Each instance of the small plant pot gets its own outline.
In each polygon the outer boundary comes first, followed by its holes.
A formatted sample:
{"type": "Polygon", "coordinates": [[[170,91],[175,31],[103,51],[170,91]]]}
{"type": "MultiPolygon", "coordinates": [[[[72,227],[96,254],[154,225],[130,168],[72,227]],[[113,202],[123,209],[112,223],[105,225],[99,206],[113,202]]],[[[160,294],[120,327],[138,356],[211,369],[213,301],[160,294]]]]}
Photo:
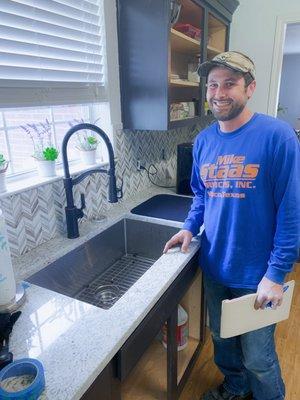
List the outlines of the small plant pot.
{"type": "Polygon", "coordinates": [[[80,152],[81,160],[83,164],[88,165],[92,165],[96,164],[96,149],[94,150],[85,151],[81,150],[80,152]]]}
{"type": "Polygon", "coordinates": [[[38,173],[40,177],[52,177],[56,176],[56,172],[55,165],[56,165],[55,161],[43,160],[36,160],[38,173]]]}
{"type": "Polygon", "coordinates": [[[4,171],[0,171],[0,193],[6,192],[7,191],[6,182],[6,172],[4,171]]]}

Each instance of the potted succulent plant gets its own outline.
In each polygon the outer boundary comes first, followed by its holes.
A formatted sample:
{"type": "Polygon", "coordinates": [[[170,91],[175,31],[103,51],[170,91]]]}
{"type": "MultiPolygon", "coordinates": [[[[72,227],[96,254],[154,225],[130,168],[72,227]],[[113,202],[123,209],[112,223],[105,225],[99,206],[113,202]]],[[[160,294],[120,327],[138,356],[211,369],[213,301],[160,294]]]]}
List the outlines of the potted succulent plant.
{"type": "Polygon", "coordinates": [[[39,176],[44,177],[51,177],[56,176],[56,172],[55,168],[56,162],[59,152],[52,143],[51,132],[51,126],[50,122],[46,119],[44,123],[43,122],[36,124],[30,124],[22,125],[21,127],[27,134],[33,142],[34,151],[33,156],[36,160],[37,168],[39,176]]]}
{"type": "Polygon", "coordinates": [[[7,190],[6,187],[6,173],[8,166],[8,161],[6,161],[3,155],[4,154],[0,154],[0,193],[4,192],[7,190]]]}
{"type": "MultiPolygon", "coordinates": [[[[89,133],[85,130],[81,130],[83,131],[78,132],[76,138],[76,145],[75,147],[80,151],[80,155],[82,163],[86,165],[92,165],[96,164],[96,153],[97,147],[99,143],[98,139],[95,137],[93,133],[89,133]]],[[[72,120],[74,121],[68,123],[71,127],[77,124],[78,123],[82,123],[85,121],[81,120],[72,120]]]]}
{"type": "Polygon", "coordinates": [[[58,150],[54,147],[47,147],[42,151],[43,158],[36,158],[38,172],[41,177],[51,177],[56,176],[56,160],[58,156],[58,150]]]}

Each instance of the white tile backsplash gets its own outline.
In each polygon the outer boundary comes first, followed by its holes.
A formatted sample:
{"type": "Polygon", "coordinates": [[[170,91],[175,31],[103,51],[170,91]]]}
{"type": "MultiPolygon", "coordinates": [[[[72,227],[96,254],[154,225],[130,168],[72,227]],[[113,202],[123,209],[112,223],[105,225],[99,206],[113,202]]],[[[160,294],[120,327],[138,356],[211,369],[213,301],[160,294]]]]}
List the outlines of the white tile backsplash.
{"type": "MultiPolygon", "coordinates": [[[[64,210],[65,204],[65,195],[62,178],[53,182],[17,193],[0,199],[0,207],[3,211],[7,226],[9,243],[12,255],[17,257],[50,240],[58,235],[65,235],[66,231],[64,210]]],[[[176,166],[176,152],[177,144],[185,142],[192,141],[200,129],[200,125],[191,127],[168,131],[119,131],[116,136],[115,143],[115,155],[118,160],[116,165],[117,185],[119,187],[123,175],[123,190],[125,199],[131,197],[136,193],[144,190],[153,184],[149,182],[146,171],[138,172],[136,168],[137,159],[148,168],[150,164],[155,164],[159,171],[167,166],[173,178],[175,184],[176,166]],[[165,152],[165,161],[161,160],[163,148],[165,152]]],[[[86,200],[85,214],[88,219],[99,217],[114,205],[109,205],[106,200],[107,192],[107,176],[100,174],[92,174],[74,188],[74,196],[76,204],[80,205],[80,193],[84,193],[86,200]]]]}

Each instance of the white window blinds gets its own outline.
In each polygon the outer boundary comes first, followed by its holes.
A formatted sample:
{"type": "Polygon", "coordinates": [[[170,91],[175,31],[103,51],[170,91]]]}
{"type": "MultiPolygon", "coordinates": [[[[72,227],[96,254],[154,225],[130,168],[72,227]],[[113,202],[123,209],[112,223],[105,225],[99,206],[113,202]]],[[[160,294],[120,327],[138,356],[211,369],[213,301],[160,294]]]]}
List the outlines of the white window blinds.
{"type": "Polygon", "coordinates": [[[84,103],[101,101],[105,100],[104,69],[104,42],[103,38],[104,28],[103,7],[102,0],[0,0],[0,107],[8,107],[84,103]]]}

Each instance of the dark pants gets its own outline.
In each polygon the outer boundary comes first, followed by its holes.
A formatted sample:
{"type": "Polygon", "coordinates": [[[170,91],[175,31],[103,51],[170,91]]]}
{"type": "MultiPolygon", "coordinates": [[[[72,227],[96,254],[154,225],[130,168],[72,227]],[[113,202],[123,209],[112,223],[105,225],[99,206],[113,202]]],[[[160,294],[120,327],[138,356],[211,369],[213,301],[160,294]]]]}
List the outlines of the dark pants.
{"type": "Polygon", "coordinates": [[[209,276],[204,276],[204,286],[208,307],[210,327],[214,345],[214,356],[215,362],[218,367],[225,376],[224,383],[225,388],[232,394],[243,395],[252,391],[255,400],[283,400],[285,395],[285,387],[281,376],[281,372],[275,347],[274,337],[275,325],[273,325],[234,337],[225,339],[220,338],[220,328],[221,306],[222,300],[227,299],[231,299],[255,292],[255,290],[238,288],[228,288],[214,281],[209,276]]]}

